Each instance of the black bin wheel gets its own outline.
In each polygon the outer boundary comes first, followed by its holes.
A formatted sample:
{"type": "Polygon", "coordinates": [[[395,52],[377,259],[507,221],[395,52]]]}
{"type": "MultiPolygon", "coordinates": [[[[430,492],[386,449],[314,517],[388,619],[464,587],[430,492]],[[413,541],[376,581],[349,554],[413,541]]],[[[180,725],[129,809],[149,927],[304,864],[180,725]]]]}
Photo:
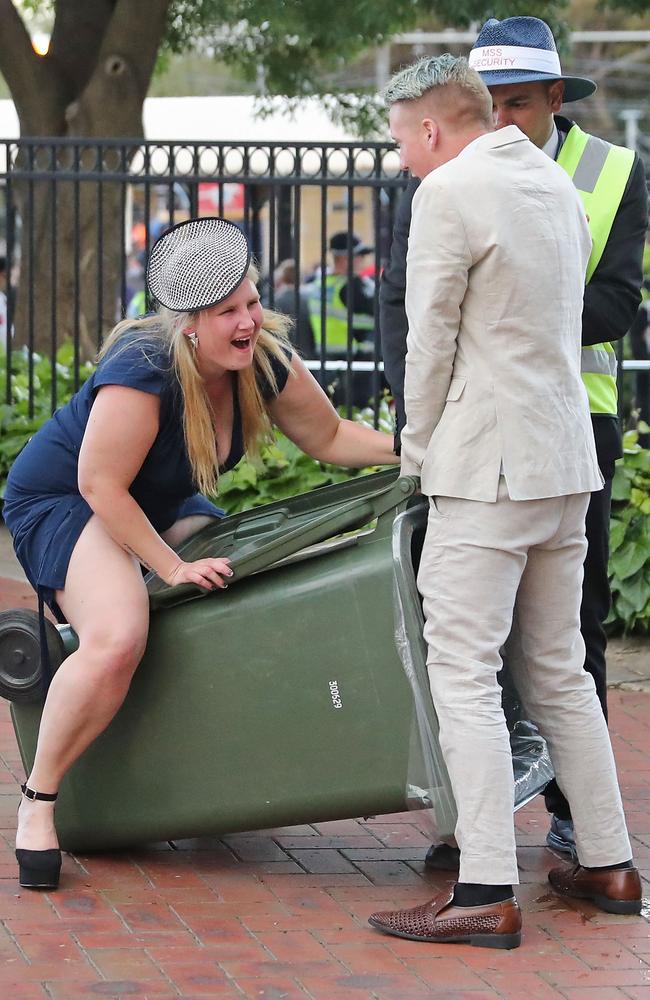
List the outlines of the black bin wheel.
{"type": "MultiPolygon", "coordinates": [[[[43,699],[39,621],[38,613],[30,610],[18,609],[0,612],[0,695],[12,702],[35,702],[43,699]]],[[[45,626],[50,664],[52,672],[56,671],[65,657],[65,647],[57,629],[50,621],[46,620],[45,626]]]]}

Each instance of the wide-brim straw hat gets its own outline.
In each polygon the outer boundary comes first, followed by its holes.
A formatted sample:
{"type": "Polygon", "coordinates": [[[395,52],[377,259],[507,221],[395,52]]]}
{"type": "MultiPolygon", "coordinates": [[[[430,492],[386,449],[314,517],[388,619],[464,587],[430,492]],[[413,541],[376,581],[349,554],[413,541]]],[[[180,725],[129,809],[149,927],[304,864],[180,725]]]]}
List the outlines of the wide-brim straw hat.
{"type": "Polygon", "coordinates": [[[247,275],[251,261],[251,250],[246,236],[237,225],[219,217],[203,217],[182,222],[167,230],[153,245],[147,265],[146,278],[148,289],[153,298],[168,309],[180,312],[195,312],[213,307],[228,298],[239,286],[247,275]]]}
{"type": "Polygon", "coordinates": [[[539,18],[527,16],[515,16],[500,21],[492,17],[483,25],[469,55],[469,65],[478,72],[487,87],[525,82],[561,80],[565,83],[563,101],[570,102],[580,100],[594,93],[598,86],[591,79],[563,74],[553,35],[549,26],[539,18]]]}

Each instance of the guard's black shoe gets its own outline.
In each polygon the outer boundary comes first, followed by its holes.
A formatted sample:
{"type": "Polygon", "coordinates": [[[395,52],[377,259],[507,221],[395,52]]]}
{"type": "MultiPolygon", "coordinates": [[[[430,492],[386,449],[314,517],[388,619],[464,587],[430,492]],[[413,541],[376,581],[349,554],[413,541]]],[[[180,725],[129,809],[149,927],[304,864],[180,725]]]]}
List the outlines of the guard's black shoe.
{"type": "Polygon", "coordinates": [[[425,867],[430,870],[458,872],[460,862],[460,851],[458,847],[454,847],[446,843],[442,842],[437,844],[432,844],[428,850],[425,859],[425,867]]]}
{"type": "Polygon", "coordinates": [[[570,820],[564,820],[554,815],[551,820],[551,825],[546,840],[547,846],[553,850],[567,855],[573,860],[577,860],[577,853],[576,849],[573,822],[570,820]]]}

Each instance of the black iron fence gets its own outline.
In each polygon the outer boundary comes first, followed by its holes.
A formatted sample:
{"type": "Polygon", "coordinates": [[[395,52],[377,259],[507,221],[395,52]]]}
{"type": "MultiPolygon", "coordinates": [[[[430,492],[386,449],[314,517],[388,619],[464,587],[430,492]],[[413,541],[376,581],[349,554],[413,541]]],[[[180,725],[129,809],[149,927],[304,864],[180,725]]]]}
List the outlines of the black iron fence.
{"type": "MultiPolygon", "coordinates": [[[[54,410],[61,400],[56,357],[62,345],[69,344],[72,388],[79,386],[85,361],[94,357],[106,334],[121,317],[140,315],[150,307],[144,284],[144,269],[151,244],[166,227],[194,215],[221,215],[241,225],[250,238],[260,271],[264,303],[279,307],[295,319],[294,335],[307,363],[339,403],[361,405],[384,389],[378,331],[378,277],[388,257],[396,205],[405,183],[394,147],[379,143],[227,143],[24,139],[0,142],[0,239],[6,255],[6,307],[4,339],[4,396],[7,403],[26,398],[30,418],[44,381],[35,371],[39,354],[49,360],[49,409],[54,410]],[[365,307],[348,294],[336,331],[332,319],[332,269],[363,290],[365,307]],[[12,358],[18,351],[25,360],[26,372],[20,385],[11,377],[12,358]],[[336,234],[350,250],[335,262],[330,252],[330,240],[336,234]],[[354,237],[364,244],[365,254],[351,252],[354,237]]],[[[636,397],[632,370],[650,370],[650,362],[624,361],[621,353],[621,406],[628,410],[636,397]]]]}
{"type": "MultiPolygon", "coordinates": [[[[303,356],[325,384],[336,383],[336,401],[357,404],[382,389],[381,358],[376,327],[378,276],[388,256],[396,203],[404,183],[395,149],[380,143],[313,144],[96,141],[27,139],[0,142],[0,239],[6,246],[5,399],[12,401],[11,356],[17,349],[48,356],[54,374],[58,348],[70,341],[74,382],[78,385],[84,361],[95,354],[107,332],[125,315],[140,315],[150,307],[144,284],[144,269],[151,244],[166,227],[195,215],[221,215],[241,225],[249,236],[259,268],[264,302],[293,314],[303,356]],[[332,335],[327,281],[334,265],[329,242],[335,234],[360,240],[369,251],[361,255],[348,252],[335,266],[364,290],[365,312],[361,335],[353,296],[347,296],[345,337],[332,335]]],[[[31,359],[27,376],[31,413],[38,388],[31,359]]],[[[50,387],[52,410],[59,403],[56,377],[50,387]]]]}

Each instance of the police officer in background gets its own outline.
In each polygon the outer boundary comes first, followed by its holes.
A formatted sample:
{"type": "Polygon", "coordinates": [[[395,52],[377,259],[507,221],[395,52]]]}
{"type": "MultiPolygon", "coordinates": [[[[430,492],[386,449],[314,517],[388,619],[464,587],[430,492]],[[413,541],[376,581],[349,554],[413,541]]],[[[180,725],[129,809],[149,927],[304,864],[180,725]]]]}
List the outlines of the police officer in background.
{"type": "MultiPolygon", "coordinates": [[[[373,361],[375,356],[375,322],[374,315],[375,287],[373,279],[361,275],[366,256],[374,252],[374,248],[365,244],[357,235],[340,232],[331,237],[329,244],[333,267],[326,275],[322,284],[318,276],[305,287],[315,345],[315,357],[320,358],[323,337],[322,324],[322,295],[325,299],[325,344],[327,360],[346,360],[348,348],[348,319],[351,287],[352,330],[353,346],[352,356],[354,360],[373,361]],[[349,262],[352,257],[352,279],[349,281],[349,262]]],[[[365,406],[372,394],[372,372],[354,374],[352,400],[355,406],[365,406]]],[[[334,402],[344,402],[343,379],[326,374],[325,383],[335,385],[334,402]]]]}
{"type": "MultiPolygon", "coordinates": [[[[608,574],[609,525],[614,461],[623,454],[617,412],[616,357],[612,342],[622,339],[631,326],[641,299],[642,259],[647,220],[647,194],[643,165],[636,153],[585,133],[571,120],[558,114],[562,104],[582,99],[595,92],[596,84],[591,80],[563,75],[551,29],[539,18],[519,16],[499,21],[491,17],[483,26],[469,56],[469,65],[476,69],[491,92],[496,128],[514,124],[571,175],[586,208],[593,245],[587,273],[583,313],[582,358],[583,379],[588,393],[600,469],[606,482],[603,491],[593,494],[586,519],[588,550],[584,568],[581,628],[586,647],[585,669],[592,675],[606,719],[606,636],[602,625],[611,607],[608,574]]],[[[403,391],[407,328],[404,307],[406,255],[412,198],[418,183],[411,179],[398,208],[390,260],[380,284],[380,327],[385,373],[396,401],[396,446],[405,421],[403,391]]],[[[545,790],[545,801],[552,818],[547,840],[548,846],[576,857],[570,806],[554,780],[545,790]]],[[[425,862],[432,868],[455,866],[459,852],[444,844],[431,846],[425,862]]]]}

